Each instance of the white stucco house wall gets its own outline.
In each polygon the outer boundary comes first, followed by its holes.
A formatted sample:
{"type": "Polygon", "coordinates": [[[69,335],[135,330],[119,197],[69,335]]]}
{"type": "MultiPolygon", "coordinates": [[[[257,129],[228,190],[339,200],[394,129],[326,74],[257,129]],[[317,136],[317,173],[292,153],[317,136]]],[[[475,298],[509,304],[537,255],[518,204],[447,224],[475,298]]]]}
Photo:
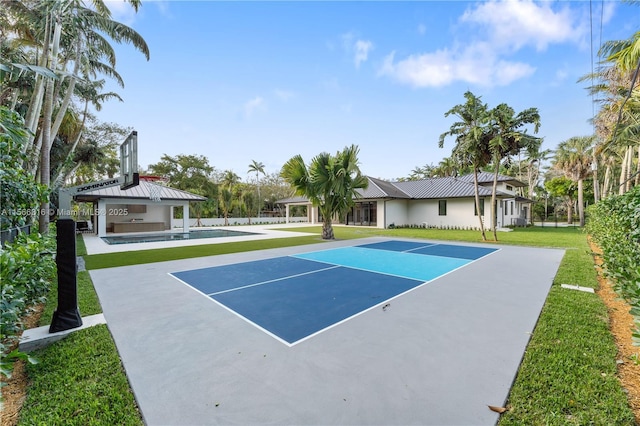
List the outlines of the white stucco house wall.
{"type": "MultiPolygon", "coordinates": [[[[369,177],[368,189],[360,191],[356,204],[345,218],[336,219],[335,222],[353,225],[375,226],[379,228],[387,228],[395,226],[416,226],[440,228],[480,228],[475,206],[473,174],[457,177],[432,178],[423,180],[391,182],[369,177]]],[[[516,189],[526,185],[510,176],[499,175],[497,189],[497,224],[499,228],[509,226],[523,226],[530,222],[532,201],[517,195],[516,189]]],[[[481,216],[486,226],[490,224],[490,215],[491,191],[494,174],[482,171],[478,176],[481,207],[481,216]]],[[[317,208],[313,208],[310,202],[301,196],[279,201],[285,206],[287,220],[289,219],[290,205],[307,205],[308,221],[313,224],[321,222],[317,208]]]]}
{"type": "Polygon", "coordinates": [[[183,207],[183,232],[189,232],[189,202],[195,202],[206,201],[204,197],[149,181],[142,175],[138,186],[123,190],[118,186],[103,188],[85,192],[73,197],[76,202],[91,203],[93,207],[84,215],[91,216],[91,225],[100,238],[110,233],[165,231],[171,229],[174,207],[183,207]]]}

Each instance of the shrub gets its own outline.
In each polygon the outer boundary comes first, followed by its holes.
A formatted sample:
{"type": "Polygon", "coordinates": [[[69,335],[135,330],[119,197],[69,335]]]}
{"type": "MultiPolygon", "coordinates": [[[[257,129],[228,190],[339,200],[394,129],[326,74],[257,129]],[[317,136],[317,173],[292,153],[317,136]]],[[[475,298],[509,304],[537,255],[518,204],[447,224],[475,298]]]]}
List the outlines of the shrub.
{"type": "Polygon", "coordinates": [[[0,303],[0,352],[2,356],[1,368],[3,374],[9,376],[12,362],[16,357],[16,351],[6,354],[15,344],[18,337],[23,328],[22,319],[31,307],[38,303],[44,302],[50,283],[54,280],[55,270],[55,263],[53,255],[55,251],[55,237],[36,234],[28,235],[21,233],[12,244],[6,244],[4,248],[0,248],[0,279],[2,283],[0,303]]]}
{"type": "Polygon", "coordinates": [[[587,224],[587,231],[602,250],[604,272],[611,280],[616,292],[630,304],[636,327],[634,334],[634,344],[640,345],[640,187],[637,187],[623,195],[610,197],[588,208],[589,214],[589,220],[587,224]]]}

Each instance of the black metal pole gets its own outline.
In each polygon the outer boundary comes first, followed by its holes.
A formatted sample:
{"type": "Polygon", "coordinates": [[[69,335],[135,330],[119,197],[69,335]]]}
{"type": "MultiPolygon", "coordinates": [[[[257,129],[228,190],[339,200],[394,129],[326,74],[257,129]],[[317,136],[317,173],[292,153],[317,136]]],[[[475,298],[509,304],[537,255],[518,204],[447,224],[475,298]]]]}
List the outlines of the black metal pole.
{"type": "Polygon", "coordinates": [[[58,219],[57,224],[57,249],[56,260],[58,280],[58,305],[53,317],[49,330],[50,333],[76,328],[82,326],[82,321],[77,304],[77,276],[76,243],[76,222],[72,219],[58,219]]]}

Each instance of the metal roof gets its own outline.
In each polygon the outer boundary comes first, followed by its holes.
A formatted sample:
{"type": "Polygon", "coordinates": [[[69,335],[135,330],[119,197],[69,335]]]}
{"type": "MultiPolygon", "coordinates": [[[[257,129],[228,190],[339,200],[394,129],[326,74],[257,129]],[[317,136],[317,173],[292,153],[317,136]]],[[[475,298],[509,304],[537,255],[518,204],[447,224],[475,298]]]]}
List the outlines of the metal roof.
{"type": "MultiPolygon", "coordinates": [[[[422,180],[410,181],[390,182],[368,177],[369,185],[367,189],[359,190],[359,199],[380,199],[384,198],[399,199],[438,199],[472,197],[476,196],[473,181],[473,175],[466,175],[461,177],[453,177],[431,178],[422,180]]],[[[282,204],[290,204],[308,201],[307,197],[294,197],[277,201],[282,204]]],[[[492,192],[490,187],[479,185],[478,190],[479,196],[484,197],[491,196],[492,192]]],[[[499,175],[499,181],[507,182],[517,186],[525,185],[511,177],[499,175]]],[[[479,176],[485,179],[490,178],[489,182],[493,182],[493,173],[482,172],[479,176]]],[[[514,196],[497,190],[496,196],[501,197],[512,197],[514,196]]]]}
{"type": "Polygon", "coordinates": [[[396,198],[405,199],[411,198],[411,196],[396,186],[393,183],[370,177],[367,177],[369,181],[368,189],[358,191],[362,199],[396,198]]]}
{"type": "Polygon", "coordinates": [[[141,180],[138,185],[123,191],[119,186],[115,186],[107,188],[103,188],[85,192],[77,195],[74,198],[78,201],[92,202],[99,199],[108,198],[143,199],[151,199],[151,191],[157,190],[161,200],[199,201],[206,201],[204,197],[185,191],[141,180]]]}
{"type": "MultiPolygon", "coordinates": [[[[468,197],[475,197],[475,192],[474,185],[454,177],[444,177],[442,178],[436,178],[414,181],[393,182],[393,184],[407,193],[414,199],[438,199],[468,197]]],[[[491,196],[491,190],[479,185],[479,196],[491,196]]]]}
{"type": "MultiPolygon", "coordinates": [[[[498,177],[498,182],[503,182],[507,183],[516,187],[524,187],[527,185],[513,177],[499,174],[498,177]]],[[[478,183],[481,184],[493,183],[494,177],[494,173],[490,172],[478,172],[478,183]]],[[[474,175],[472,174],[461,176],[457,178],[459,179],[473,184],[474,180],[474,175]]]]}

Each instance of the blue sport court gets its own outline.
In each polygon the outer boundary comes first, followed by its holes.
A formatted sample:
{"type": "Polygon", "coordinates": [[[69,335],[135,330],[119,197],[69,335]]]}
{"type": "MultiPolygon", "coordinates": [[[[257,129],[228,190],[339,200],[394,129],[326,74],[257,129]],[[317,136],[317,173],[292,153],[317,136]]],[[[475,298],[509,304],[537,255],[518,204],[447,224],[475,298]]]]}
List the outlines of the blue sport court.
{"type": "Polygon", "coordinates": [[[492,248],[393,240],[382,242],[318,251],[268,259],[171,273],[171,275],[282,342],[291,346],[372,308],[387,304],[390,300],[496,251],[492,248]]]}

